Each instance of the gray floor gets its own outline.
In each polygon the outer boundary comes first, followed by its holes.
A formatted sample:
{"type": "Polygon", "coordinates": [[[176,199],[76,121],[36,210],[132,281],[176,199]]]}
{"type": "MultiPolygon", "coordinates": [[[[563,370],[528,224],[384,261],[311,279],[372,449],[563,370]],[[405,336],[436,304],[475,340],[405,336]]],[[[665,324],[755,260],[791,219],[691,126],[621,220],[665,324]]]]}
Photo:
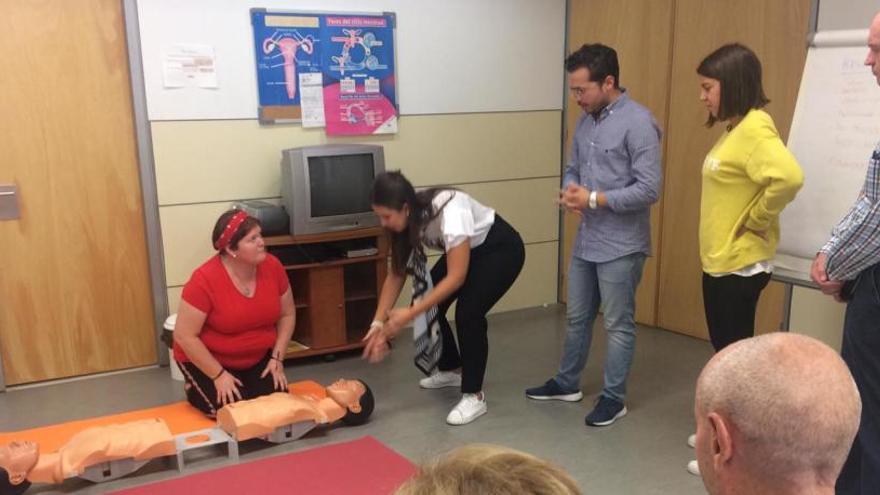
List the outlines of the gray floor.
{"type": "MultiPolygon", "coordinates": [[[[312,379],[326,384],[340,377],[359,378],[370,384],[378,403],[370,423],[359,427],[337,426],[314,431],[302,439],[275,447],[254,440],[243,446],[242,462],[371,435],[416,463],[455,447],[472,442],[495,443],[513,447],[556,462],[572,474],[587,494],[705,494],[701,481],[685,472],[685,463],[694,456],[685,439],[693,431],[692,406],[694,381],[712,351],[709,343],[652,328],[639,328],[637,351],[630,377],[627,403],[629,415],[608,428],[587,428],[582,421],[601,387],[605,347],[605,331],[597,329],[592,354],[583,376],[583,389],[587,396],[581,403],[537,402],[524,398],[523,388],[543,383],[555,370],[564,338],[564,310],[560,305],[498,314],[490,317],[490,356],[485,388],[490,412],[469,426],[449,427],[444,418],[459,397],[454,389],[427,391],[417,388],[418,372],[411,363],[411,350],[402,342],[388,360],[373,367],[350,354],[330,363],[322,359],[289,363],[286,371],[291,380],[312,379]]],[[[183,399],[181,383],[171,381],[167,367],[0,394],[0,431],[10,431],[164,404],[183,399]]],[[[127,478],[99,485],[72,479],[56,487],[34,487],[27,493],[100,493],[178,476],[175,470],[156,460],[127,478]]],[[[227,464],[218,456],[194,460],[188,472],[195,472],[227,464]]]]}

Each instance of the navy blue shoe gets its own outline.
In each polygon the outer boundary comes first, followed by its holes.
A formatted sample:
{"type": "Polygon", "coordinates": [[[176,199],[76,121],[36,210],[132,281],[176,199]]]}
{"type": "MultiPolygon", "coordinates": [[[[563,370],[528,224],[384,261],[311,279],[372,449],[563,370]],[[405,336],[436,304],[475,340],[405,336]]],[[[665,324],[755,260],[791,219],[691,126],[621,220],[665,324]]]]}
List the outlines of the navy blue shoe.
{"type": "Polygon", "coordinates": [[[585,419],[586,426],[606,426],[610,425],[620,418],[627,414],[627,409],[623,403],[611,398],[601,395],[593,411],[588,414],[585,419]]]}
{"type": "Polygon", "coordinates": [[[542,386],[526,389],[525,393],[528,398],[538,400],[559,400],[569,402],[575,402],[580,401],[583,397],[583,393],[579,390],[565,390],[561,388],[555,380],[551,378],[542,386]]]}

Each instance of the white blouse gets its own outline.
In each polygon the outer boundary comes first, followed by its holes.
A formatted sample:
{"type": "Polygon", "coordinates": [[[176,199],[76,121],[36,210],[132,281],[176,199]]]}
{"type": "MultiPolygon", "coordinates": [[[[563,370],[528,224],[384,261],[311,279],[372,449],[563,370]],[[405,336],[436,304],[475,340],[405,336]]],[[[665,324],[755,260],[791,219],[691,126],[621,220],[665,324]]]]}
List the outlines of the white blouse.
{"type": "Polygon", "coordinates": [[[424,242],[429,248],[448,251],[469,239],[471,249],[481,245],[485,240],[494,222],[495,216],[495,210],[483,205],[464,192],[456,190],[444,190],[437,193],[431,202],[435,211],[441,208],[440,214],[436,217],[426,226],[424,234],[424,242]]]}

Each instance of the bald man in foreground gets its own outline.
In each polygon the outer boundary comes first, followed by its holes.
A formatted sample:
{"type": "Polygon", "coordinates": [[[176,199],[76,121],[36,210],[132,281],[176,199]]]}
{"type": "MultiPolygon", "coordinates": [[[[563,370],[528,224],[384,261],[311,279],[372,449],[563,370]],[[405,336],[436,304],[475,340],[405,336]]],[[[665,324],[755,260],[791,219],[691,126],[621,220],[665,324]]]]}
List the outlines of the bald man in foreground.
{"type": "Polygon", "coordinates": [[[830,495],[834,493],[835,483],[859,426],[861,403],[854,381],[845,363],[831,348],[813,338],[789,333],[774,333],[740,341],[727,347],[712,358],[703,370],[697,382],[695,409],[697,429],[695,450],[704,484],[711,495],[762,494],[830,495]]]}

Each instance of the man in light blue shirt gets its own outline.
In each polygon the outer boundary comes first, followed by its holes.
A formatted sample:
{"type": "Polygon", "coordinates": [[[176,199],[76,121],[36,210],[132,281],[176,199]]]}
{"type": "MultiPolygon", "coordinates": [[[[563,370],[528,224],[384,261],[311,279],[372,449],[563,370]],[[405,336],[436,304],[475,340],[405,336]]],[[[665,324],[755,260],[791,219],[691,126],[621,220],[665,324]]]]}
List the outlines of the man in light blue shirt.
{"type": "Polygon", "coordinates": [[[626,381],[635,347],[635,293],[642,274],[645,258],[651,254],[650,207],[659,198],[662,174],[661,165],[660,130],[649,110],[631,99],[619,85],[619,68],[616,51],[600,44],[586,44],[565,60],[570,90],[584,112],[578,121],[560,195],[560,205],[582,216],[568,272],[567,334],[561,363],[557,374],[542,386],[526,389],[526,396],[538,400],[580,401],[583,396],[580,387],[580,376],[588,358],[594,322],[601,304],[608,337],[608,353],[604,373],[604,387],[593,410],[584,418],[588,426],[607,426],[626,414],[625,399],[626,381]]]}

